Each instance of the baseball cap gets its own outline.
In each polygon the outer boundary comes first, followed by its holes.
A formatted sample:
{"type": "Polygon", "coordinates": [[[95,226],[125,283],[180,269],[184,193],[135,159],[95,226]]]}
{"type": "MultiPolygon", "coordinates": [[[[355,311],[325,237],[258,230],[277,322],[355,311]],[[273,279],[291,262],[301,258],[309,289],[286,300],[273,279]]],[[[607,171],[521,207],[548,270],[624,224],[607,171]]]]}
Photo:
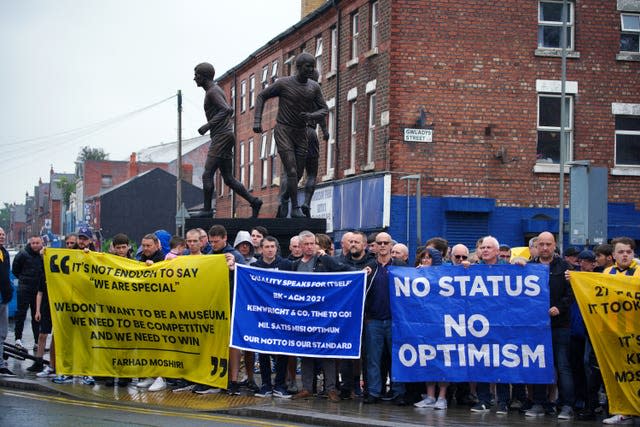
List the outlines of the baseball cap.
{"type": "Polygon", "coordinates": [[[571,246],[567,248],[566,248],[563,254],[563,256],[575,256],[579,254],[580,253],[575,247],[571,246]]]}
{"type": "Polygon", "coordinates": [[[595,261],[596,258],[594,252],[590,250],[584,250],[579,253],[578,258],[580,260],[584,260],[595,261]]]}
{"type": "Polygon", "coordinates": [[[84,226],[78,229],[77,235],[80,237],[80,236],[85,237],[92,240],[93,236],[91,231],[88,227],[84,226]]]}

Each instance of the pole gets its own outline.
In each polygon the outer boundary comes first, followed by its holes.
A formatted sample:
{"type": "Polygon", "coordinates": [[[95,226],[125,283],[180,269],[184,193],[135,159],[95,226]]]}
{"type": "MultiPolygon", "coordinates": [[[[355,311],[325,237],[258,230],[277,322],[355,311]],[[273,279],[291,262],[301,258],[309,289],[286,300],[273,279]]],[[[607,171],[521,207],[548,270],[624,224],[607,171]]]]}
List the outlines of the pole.
{"type": "Polygon", "coordinates": [[[422,246],[421,229],[421,174],[418,174],[417,177],[416,199],[417,225],[417,246],[422,246]]]}
{"type": "Polygon", "coordinates": [[[565,124],[567,119],[566,102],[566,75],[567,41],[568,7],[567,0],[563,0],[562,18],[563,22],[562,26],[561,41],[562,52],[561,59],[561,113],[560,133],[559,186],[559,206],[558,247],[561,253],[563,253],[564,235],[564,168],[566,155],[565,151],[567,139],[565,124]]]}
{"type": "Polygon", "coordinates": [[[184,219],[182,216],[182,200],[181,183],[183,178],[182,169],[182,122],[181,118],[182,110],[182,97],[181,90],[178,90],[177,95],[177,111],[178,115],[177,132],[177,168],[176,203],[176,215],[179,216],[178,221],[176,221],[176,234],[182,237],[182,229],[184,225],[184,219]]]}

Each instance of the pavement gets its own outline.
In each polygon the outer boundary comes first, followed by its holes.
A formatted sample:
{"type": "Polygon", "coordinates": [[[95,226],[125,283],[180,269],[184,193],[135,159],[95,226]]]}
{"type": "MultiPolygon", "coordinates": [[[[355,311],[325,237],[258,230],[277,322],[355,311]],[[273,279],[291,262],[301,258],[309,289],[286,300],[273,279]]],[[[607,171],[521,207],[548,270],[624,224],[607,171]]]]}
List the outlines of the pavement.
{"type": "MultiPolygon", "coordinates": [[[[390,402],[366,405],[358,398],[334,403],[325,398],[314,397],[307,400],[298,400],[254,397],[244,390],[241,396],[231,396],[224,394],[199,395],[194,393],[174,393],[169,390],[150,392],[131,385],[123,387],[109,387],[99,380],[95,386],[83,385],[78,378],[71,384],[53,384],[50,379],[41,379],[26,370],[33,362],[29,360],[21,361],[9,358],[9,368],[18,376],[14,377],[0,377],[0,387],[62,395],[89,402],[109,403],[117,405],[187,412],[217,413],[284,422],[329,426],[437,426],[441,427],[456,426],[547,426],[552,424],[592,426],[599,426],[601,422],[558,421],[553,417],[527,418],[516,412],[505,415],[471,413],[468,406],[452,404],[446,411],[416,408],[412,406],[397,406],[390,402]]],[[[22,343],[30,349],[34,346],[27,320],[22,343]]],[[[11,323],[7,342],[13,343],[13,327],[11,323]]],[[[302,384],[298,377],[298,385],[302,384]]]]}

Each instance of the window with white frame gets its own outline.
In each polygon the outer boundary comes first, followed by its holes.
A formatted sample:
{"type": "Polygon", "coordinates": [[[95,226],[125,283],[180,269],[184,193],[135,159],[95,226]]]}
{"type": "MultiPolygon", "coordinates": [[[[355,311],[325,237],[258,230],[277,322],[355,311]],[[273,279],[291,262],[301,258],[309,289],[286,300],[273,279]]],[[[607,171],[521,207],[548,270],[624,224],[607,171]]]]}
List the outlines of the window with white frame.
{"type": "Polygon", "coordinates": [[[329,139],[327,143],[326,162],[327,176],[333,177],[334,173],[334,166],[335,140],[335,128],[336,124],[335,105],[329,106],[328,117],[327,129],[329,134],[329,139]]]}
{"type": "Polygon", "coordinates": [[[375,160],[375,141],[376,119],[376,92],[371,92],[368,96],[369,100],[368,105],[368,123],[367,146],[367,165],[372,164],[375,160]]]}
{"type": "Polygon", "coordinates": [[[338,58],[338,36],[336,27],[331,27],[331,55],[330,72],[336,72],[337,68],[338,58]]]}
{"type": "Polygon", "coordinates": [[[272,64],[271,73],[271,81],[272,83],[277,79],[278,73],[279,60],[274,60],[272,64]]]}
{"type": "MultiPolygon", "coordinates": [[[[561,96],[557,94],[538,93],[538,100],[537,141],[537,150],[536,154],[538,163],[548,163],[559,164],[560,160],[561,128],[561,96]]],[[[566,113],[564,125],[565,133],[566,137],[565,142],[565,161],[571,161],[572,157],[573,123],[573,97],[568,95],[565,98],[565,109],[566,113]]]]}
{"type": "Polygon", "coordinates": [[[269,66],[267,65],[265,65],[262,70],[261,77],[261,81],[262,89],[266,88],[268,85],[269,66]]]}
{"type": "Polygon", "coordinates": [[[275,132],[276,131],[272,130],[271,144],[270,145],[269,156],[271,160],[271,181],[272,185],[278,181],[277,154],[277,149],[275,137],[275,132]]]}
{"type": "Polygon", "coordinates": [[[623,13],[621,16],[621,28],[620,51],[638,53],[640,52],[640,14],[635,14],[623,13]]]}
{"type": "Polygon", "coordinates": [[[356,154],[357,134],[357,102],[355,98],[349,102],[350,120],[350,145],[349,168],[350,170],[355,171],[356,154]]]}
{"type": "Polygon", "coordinates": [[[318,82],[321,82],[323,71],[323,63],[322,59],[323,49],[323,39],[320,35],[316,39],[315,62],[315,67],[318,74],[318,82]]]}
{"type": "Polygon", "coordinates": [[[268,164],[268,147],[267,134],[266,132],[261,135],[260,157],[261,161],[261,187],[265,188],[268,184],[269,173],[268,164]]]}
{"type": "Polygon", "coordinates": [[[245,79],[241,81],[240,102],[240,109],[243,114],[246,110],[246,91],[247,87],[245,79]]]}
{"type": "Polygon", "coordinates": [[[295,58],[295,52],[292,51],[287,54],[287,58],[284,62],[284,64],[285,72],[287,76],[291,76],[293,73],[295,58]]]}
{"type": "Polygon", "coordinates": [[[230,95],[231,107],[233,110],[233,114],[235,114],[236,104],[236,89],[235,85],[232,85],[230,91],[230,95]]]}
{"type": "Polygon", "coordinates": [[[240,161],[240,170],[239,168],[240,180],[241,184],[244,186],[246,182],[245,179],[245,165],[246,167],[245,158],[245,146],[244,142],[240,142],[240,155],[239,153],[240,161]]]}
{"type": "MultiPolygon", "coordinates": [[[[545,0],[538,3],[538,48],[561,49],[562,47],[561,42],[563,22],[563,2],[560,0],[545,0]]],[[[574,38],[574,6],[572,2],[568,2],[567,21],[567,50],[574,50],[573,42],[574,38]]]]}
{"type": "Polygon", "coordinates": [[[359,24],[359,14],[360,13],[356,12],[351,15],[351,36],[350,57],[352,60],[357,59],[359,54],[358,49],[359,24]]]}
{"type": "Polygon", "coordinates": [[[250,77],[249,82],[249,106],[250,108],[254,108],[255,102],[255,76],[253,73],[250,77]]]}
{"type": "Polygon", "coordinates": [[[255,170],[254,163],[254,141],[252,137],[248,142],[248,172],[249,174],[248,189],[251,190],[254,188],[254,174],[255,170]]]}
{"type": "Polygon", "coordinates": [[[615,115],[615,162],[616,166],[627,166],[640,167],[640,116],[622,115],[615,115]]]}
{"type": "Polygon", "coordinates": [[[370,39],[370,48],[375,49],[378,45],[379,31],[378,12],[379,2],[375,1],[371,3],[370,16],[371,22],[370,26],[371,30],[370,39]]]}

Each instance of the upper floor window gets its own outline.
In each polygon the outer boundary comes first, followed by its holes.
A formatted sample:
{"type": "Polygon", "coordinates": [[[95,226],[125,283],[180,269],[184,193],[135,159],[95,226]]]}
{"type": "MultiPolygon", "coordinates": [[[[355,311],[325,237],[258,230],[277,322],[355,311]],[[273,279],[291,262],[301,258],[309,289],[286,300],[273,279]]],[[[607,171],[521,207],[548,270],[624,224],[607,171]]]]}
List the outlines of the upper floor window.
{"type": "Polygon", "coordinates": [[[236,89],[235,85],[232,85],[230,91],[230,95],[231,107],[233,110],[235,115],[236,101],[236,89]]]}
{"type": "MultiPolygon", "coordinates": [[[[563,1],[539,1],[538,24],[538,48],[562,49],[561,41],[563,24],[563,1]]],[[[567,21],[567,42],[566,46],[569,51],[574,49],[573,41],[574,37],[574,6],[572,2],[568,2],[567,21]]]]}
{"type": "MultiPolygon", "coordinates": [[[[538,101],[537,144],[537,162],[559,164],[560,160],[561,134],[561,96],[556,94],[538,94],[538,101]]],[[[569,161],[572,159],[573,111],[573,97],[567,95],[565,98],[565,109],[566,113],[565,117],[564,126],[566,138],[565,141],[565,161],[569,161]]]]}
{"type": "Polygon", "coordinates": [[[261,161],[261,187],[266,187],[268,184],[269,173],[268,164],[268,143],[267,134],[266,132],[261,135],[260,157],[261,161]]]}
{"type": "Polygon", "coordinates": [[[113,179],[111,175],[102,175],[101,178],[101,188],[108,188],[112,186],[113,184],[113,179]]]}
{"type": "Polygon", "coordinates": [[[337,69],[338,59],[338,43],[337,28],[332,26],[331,31],[331,58],[330,71],[334,73],[337,69]]]}
{"type": "Polygon", "coordinates": [[[269,69],[268,65],[265,65],[262,70],[261,77],[261,81],[262,89],[266,88],[268,85],[268,75],[269,69]]]}
{"type": "Polygon", "coordinates": [[[620,51],[639,53],[640,51],[640,14],[631,14],[623,13],[621,16],[621,28],[620,51]]]}
{"type": "Polygon", "coordinates": [[[246,93],[247,85],[245,79],[241,81],[240,102],[240,108],[241,112],[245,112],[246,110],[246,93]]]}
{"type": "Polygon", "coordinates": [[[318,73],[318,82],[321,82],[323,70],[322,53],[323,55],[323,40],[320,36],[316,38],[315,62],[315,66],[318,73]]]}
{"type": "Polygon", "coordinates": [[[367,147],[367,164],[372,164],[375,159],[375,140],[376,118],[376,93],[372,91],[369,95],[368,116],[368,124],[367,147]]]}
{"type": "Polygon", "coordinates": [[[616,166],[640,166],[640,116],[620,115],[615,116],[615,162],[616,166]]]}
{"type": "Polygon", "coordinates": [[[239,147],[240,147],[240,151],[239,155],[240,159],[240,166],[239,171],[240,177],[240,181],[243,186],[245,185],[245,168],[246,164],[245,157],[245,146],[244,142],[240,142],[239,147]]]}
{"type": "Polygon", "coordinates": [[[273,83],[276,79],[278,75],[278,70],[279,62],[278,60],[274,60],[272,64],[271,77],[271,82],[273,83]]]}
{"type": "Polygon", "coordinates": [[[269,156],[271,159],[271,181],[272,185],[278,182],[278,178],[277,155],[277,150],[275,136],[275,131],[272,130],[272,134],[270,146],[269,151],[269,156]]]}
{"type": "Polygon", "coordinates": [[[293,73],[295,58],[295,52],[292,51],[287,54],[287,58],[284,62],[284,64],[286,75],[291,76],[293,73]]]}
{"type": "Polygon", "coordinates": [[[254,163],[254,141],[252,137],[248,142],[248,172],[249,174],[248,189],[251,190],[254,188],[254,170],[255,172],[254,163]]]}
{"type": "Polygon", "coordinates": [[[326,162],[326,173],[327,177],[333,177],[334,175],[335,137],[336,118],[335,111],[335,99],[333,98],[327,102],[329,108],[327,124],[327,130],[329,134],[329,140],[327,141],[326,162]]]}
{"type": "Polygon", "coordinates": [[[253,73],[250,77],[249,84],[249,108],[253,108],[255,104],[255,76],[253,73]]]}
{"type": "Polygon", "coordinates": [[[359,13],[356,12],[351,15],[351,52],[350,59],[354,59],[358,58],[358,47],[359,25],[359,13]]]}
{"type": "Polygon", "coordinates": [[[370,28],[371,26],[370,45],[371,49],[377,48],[378,44],[378,39],[379,35],[378,28],[378,12],[379,2],[375,0],[371,5],[371,21],[370,28]]]}

